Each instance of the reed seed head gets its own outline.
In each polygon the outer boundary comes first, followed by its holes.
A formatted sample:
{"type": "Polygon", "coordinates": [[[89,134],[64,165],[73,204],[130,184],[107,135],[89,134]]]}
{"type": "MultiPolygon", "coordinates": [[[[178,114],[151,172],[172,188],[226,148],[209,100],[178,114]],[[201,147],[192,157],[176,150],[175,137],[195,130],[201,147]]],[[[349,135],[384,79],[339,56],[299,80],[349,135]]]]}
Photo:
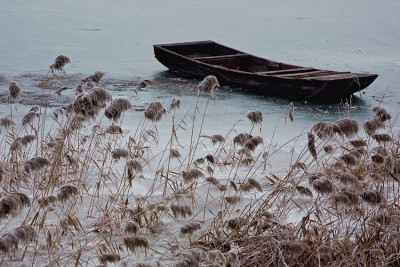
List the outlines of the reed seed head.
{"type": "Polygon", "coordinates": [[[38,202],[41,208],[42,207],[46,207],[56,202],[57,200],[57,198],[56,197],[51,195],[52,196],[45,197],[38,200],[38,202]]]}
{"type": "Polygon", "coordinates": [[[164,108],[160,102],[152,102],[154,103],[150,103],[148,107],[146,109],[144,113],[145,118],[154,122],[156,122],[160,121],[163,115],[166,114],[167,110],[164,108]]]}
{"type": "Polygon", "coordinates": [[[341,160],[349,166],[353,166],[357,165],[357,161],[358,162],[356,157],[352,154],[350,153],[346,153],[348,154],[345,154],[341,156],[340,157],[341,160]]]}
{"type": "Polygon", "coordinates": [[[253,111],[247,114],[247,118],[253,123],[251,124],[261,124],[263,120],[263,117],[261,111],[257,110],[256,110],[254,111],[253,111]]]}
{"type": "Polygon", "coordinates": [[[213,164],[217,163],[216,162],[216,160],[214,156],[210,154],[209,154],[207,155],[206,155],[205,159],[206,159],[208,163],[213,164]]]}
{"type": "Polygon", "coordinates": [[[105,113],[104,113],[107,118],[114,121],[118,121],[120,118],[123,112],[124,112],[132,108],[132,105],[128,99],[124,98],[120,98],[113,100],[108,108],[106,108],[105,113]]]}
{"type": "Polygon", "coordinates": [[[220,85],[216,77],[212,75],[208,75],[210,76],[205,77],[202,82],[199,83],[198,88],[198,95],[203,92],[204,93],[209,94],[212,98],[213,100],[216,97],[213,91],[216,86],[220,86],[220,85]]]}
{"type": "Polygon", "coordinates": [[[113,124],[111,125],[106,128],[106,132],[110,134],[121,134],[123,133],[122,128],[116,125],[113,124]]]}
{"type": "Polygon", "coordinates": [[[248,141],[252,138],[252,135],[245,133],[242,133],[238,134],[235,138],[234,136],[233,142],[234,140],[234,145],[237,145],[238,144],[242,146],[248,141]]]}
{"type": "Polygon", "coordinates": [[[70,185],[64,185],[58,189],[57,197],[58,201],[62,202],[66,202],[69,198],[73,196],[78,195],[78,191],[77,187],[70,185]]]}
{"type": "Polygon", "coordinates": [[[302,186],[296,186],[296,191],[301,195],[307,196],[313,198],[313,194],[311,190],[309,188],[302,186]]]}
{"type": "Polygon", "coordinates": [[[249,184],[251,185],[260,192],[263,192],[261,185],[257,180],[253,178],[249,178],[248,181],[249,184]]]}
{"type": "Polygon", "coordinates": [[[8,129],[10,127],[15,125],[15,124],[12,119],[6,118],[1,118],[0,121],[0,127],[5,127],[3,128],[8,129]]]}
{"type": "Polygon", "coordinates": [[[177,218],[180,216],[184,218],[185,218],[188,216],[192,216],[193,214],[191,207],[187,205],[182,205],[176,204],[178,205],[172,204],[170,207],[171,210],[175,218],[177,218]]]}
{"type": "Polygon", "coordinates": [[[150,80],[144,80],[140,82],[137,86],[135,90],[136,91],[142,91],[142,89],[152,85],[155,85],[153,84],[155,83],[150,80]]]}
{"type": "Polygon", "coordinates": [[[124,243],[128,250],[133,251],[131,252],[136,252],[136,249],[141,248],[148,249],[149,247],[149,243],[147,239],[145,237],[141,236],[132,235],[123,238],[124,243]]]}
{"type": "Polygon", "coordinates": [[[176,108],[180,108],[181,102],[182,101],[178,98],[174,98],[171,103],[170,106],[170,110],[175,110],[176,108]]]}
{"type": "Polygon", "coordinates": [[[109,253],[105,254],[102,254],[100,257],[100,263],[102,264],[113,263],[120,261],[121,259],[120,255],[113,253],[109,253]]]}
{"type": "Polygon", "coordinates": [[[357,121],[352,119],[347,118],[336,121],[336,124],[339,128],[342,134],[346,136],[347,138],[351,138],[357,134],[359,129],[359,126],[357,121]]]}
{"type": "Polygon", "coordinates": [[[244,147],[248,149],[253,152],[254,152],[258,145],[262,144],[263,142],[262,138],[259,136],[255,136],[257,137],[251,137],[244,145],[244,147]]]}
{"type": "Polygon", "coordinates": [[[324,177],[314,180],[312,184],[314,189],[315,190],[319,193],[324,194],[328,194],[333,192],[334,191],[334,187],[332,182],[326,178],[324,177]]]}
{"type": "Polygon", "coordinates": [[[2,219],[6,218],[10,215],[19,213],[22,209],[28,206],[30,206],[30,201],[29,197],[22,193],[18,192],[14,192],[5,196],[0,199],[0,219],[2,219]]]}
{"type": "Polygon", "coordinates": [[[210,183],[216,186],[220,184],[221,183],[217,180],[218,179],[212,176],[208,177],[207,176],[205,180],[210,183]]]}
{"type": "Polygon", "coordinates": [[[390,135],[386,134],[373,134],[371,137],[379,143],[379,144],[389,142],[393,139],[392,138],[390,135]]]}
{"type": "Polygon", "coordinates": [[[91,82],[95,82],[93,83],[99,84],[101,80],[104,76],[104,73],[100,71],[96,71],[95,73],[81,80],[81,84],[91,82]]]}
{"type": "Polygon", "coordinates": [[[35,172],[40,170],[49,165],[50,165],[50,161],[46,158],[42,157],[35,157],[27,161],[26,162],[24,165],[24,171],[29,174],[33,171],[35,172]]]}
{"type": "Polygon", "coordinates": [[[364,122],[363,127],[365,132],[370,136],[374,135],[377,130],[379,129],[383,129],[385,128],[385,124],[384,123],[381,119],[377,117],[373,117],[373,118],[368,120],[364,122]]]}
{"type": "Polygon", "coordinates": [[[183,171],[182,174],[183,178],[185,183],[190,183],[199,178],[203,178],[204,176],[204,175],[199,169],[195,168],[194,169],[190,169],[186,171],[183,171]]]}
{"type": "Polygon", "coordinates": [[[345,185],[351,186],[354,190],[359,190],[362,188],[362,184],[361,183],[358,179],[357,177],[350,173],[344,173],[338,176],[339,181],[345,185]]]}
{"type": "Polygon", "coordinates": [[[333,151],[333,146],[331,145],[325,145],[327,146],[323,146],[325,147],[323,148],[325,153],[328,154],[332,153],[333,151]]]}
{"type": "Polygon", "coordinates": [[[293,102],[291,102],[290,107],[289,113],[288,114],[289,118],[293,123],[294,119],[293,115],[294,113],[294,106],[293,102]]]}
{"type": "Polygon", "coordinates": [[[112,158],[118,161],[121,158],[127,158],[129,155],[128,151],[124,149],[120,148],[116,148],[118,149],[114,149],[111,153],[112,153],[112,158]]]}
{"type": "Polygon", "coordinates": [[[314,132],[320,139],[324,140],[328,140],[332,139],[337,133],[340,137],[342,134],[342,133],[338,125],[334,124],[334,123],[322,121],[323,122],[319,122],[312,127],[312,132],[314,132]]]}
{"type": "Polygon", "coordinates": [[[124,231],[127,234],[132,234],[136,235],[138,231],[139,227],[140,226],[136,223],[132,221],[127,221],[125,226],[124,231]]]}
{"type": "Polygon", "coordinates": [[[372,112],[375,113],[375,116],[380,119],[380,120],[384,122],[384,121],[389,120],[391,119],[391,115],[383,108],[378,106],[376,106],[372,108],[372,112]]]}
{"type": "Polygon", "coordinates": [[[33,111],[29,111],[23,118],[22,121],[22,125],[24,126],[28,124],[31,124],[36,117],[39,117],[39,114],[33,111]]]}
{"type": "Polygon", "coordinates": [[[52,71],[56,70],[61,72],[65,66],[66,64],[71,63],[70,59],[67,57],[63,55],[59,55],[59,57],[58,55],[51,66],[50,64],[50,68],[52,71]]]}
{"type": "Polygon", "coordinates": [[[234,205],[241,201],[242,200],[241,197],[237,196],[227,196],[229,197],[225,197],[226,202],[228,202],[230,204],[234,205]]]}
{"type": "Polygon", "coordinates": [[[201,229],[201,224],[198,222],[190,222],[186,224],[180,229],[180,230],[182,234],[187,234],[191,235],[197,230],[201,229]]]}
{"type": "Polygon", "coordinates": [[[317,154],[315,144],[315,139],[314,135],[310,132],[308,134],[308,149],[311,155],[312,155],[315,160],[317,160],[317,154]]]}
{"type": "Polygon", "coordinates": [[[358,140],[354,140],[350,141],[350,144],[355,148],[360,148],[368,145],[367,144],[363,139],[356,139],[358,140]]]}
{"type": "Polygon", "coordinates": [[[361,196],[363,200],[370,204],[377,205],[375,204],[380,204],[386,201],[385,200],[384,196],[378,191],[374,190],[367,190],[363,192],[362,192],[361,196]]]}
{"type": "Polygon", "coordinates": [[[170,149],[170,153],[169,157],[172,158],[177,158],[181,157],[181,156],[178,150],[176,149],[170,149]]]}
{"type": "Polygon", "coordinates": [[[11,82],[9,86],[9,90],[10,96],[13,100],[18,101],[20,100],[21,94],[21,89],[19,85],[15,82],[11,82]]]}

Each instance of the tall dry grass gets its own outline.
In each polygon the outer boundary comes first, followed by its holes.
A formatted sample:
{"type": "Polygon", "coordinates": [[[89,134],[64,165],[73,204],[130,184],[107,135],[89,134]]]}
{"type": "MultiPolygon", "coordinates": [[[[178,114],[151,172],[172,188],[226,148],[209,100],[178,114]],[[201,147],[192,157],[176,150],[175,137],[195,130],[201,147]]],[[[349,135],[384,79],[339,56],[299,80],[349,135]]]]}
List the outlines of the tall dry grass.
{"type": "MultiPolygon", "coordinates": [[[[304,148],[296,159],[292,159],[286,173],[278,175],[268,172],[270,160],[283,147],[273,150],[262,134],[263,113],[255,109],[237,120],[248,124],[248,132],[236,133],[236,124],[226,133],[205,133],[207,110],[210,99],[218,101],[213,89],[219,83],[211,77],[200,83],[198,90],[211,96],[198,96],[195,105],[191,106],[178,99],[171,99],[171,103],[152,102],[146,107],[133,132],[124,129],[124,116],[133,106],[130,98],[113,98],[112,93],[99,85],[105,73],[97,72],[80,81],[78,86],[69,83],[68,88],[77,88],[77,96],[68,105],[53,110],[44,103],[25,114],[18,114],[17,103],[9,103],[10,115],[1,119],[0,183],[1,187],[0,210],[0,245],[1,265],[18,260],[30,265],[69,266],[108,264],[147,266],[327,266],[364,266],[398,264],[399,229],[400,225],[398,178],[400,173],[399,134],[393,128],[395,121],[382,107],[374,107],[372,118],[361,125],[348,117],[335,122],[319,122],[308,132],[286,142],[283,146],[298,146],[299,140],[304,140],[304,148]],[[157,125],[167,119],[171,128],[166,142],[162,142],[157,125]],[[22,116],[22,123],[13,119],[22,116]],[[184,105],[188,110],[178,112],[184,105]],[[134,193],[140,187],[140,194],[134,193]]],[[[146,80],[136,85],[136,93],[154,83],[146,80]]],[[[290,121],[296,120],[292,103],[287,111],[290,121]]],[[[52,69],[62,71],[65,63],[52,69]]]]}

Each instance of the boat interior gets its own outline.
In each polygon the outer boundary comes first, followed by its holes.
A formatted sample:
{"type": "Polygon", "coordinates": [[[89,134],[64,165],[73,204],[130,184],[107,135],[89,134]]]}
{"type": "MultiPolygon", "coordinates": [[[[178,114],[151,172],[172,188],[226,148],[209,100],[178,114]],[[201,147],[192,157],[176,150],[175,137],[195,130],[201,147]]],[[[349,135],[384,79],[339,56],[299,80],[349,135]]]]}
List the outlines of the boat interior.
{"type": "Polygon", "coordinates": [[[303,67],[286,64],[270,60],[257,57],[219,44],[212,41],[202,41],[204,42],[183,43],[177,44],[161,45],[163,48],[197,61],[222,67],[228,69],[268,76],[275,76],[284,78],[307,79],[331,79],[350,78],[355,75],[359,76],[369,75],[367,74],[356,74],[348,72],[341,72],[317,69],[310,67],[303,67]]]}

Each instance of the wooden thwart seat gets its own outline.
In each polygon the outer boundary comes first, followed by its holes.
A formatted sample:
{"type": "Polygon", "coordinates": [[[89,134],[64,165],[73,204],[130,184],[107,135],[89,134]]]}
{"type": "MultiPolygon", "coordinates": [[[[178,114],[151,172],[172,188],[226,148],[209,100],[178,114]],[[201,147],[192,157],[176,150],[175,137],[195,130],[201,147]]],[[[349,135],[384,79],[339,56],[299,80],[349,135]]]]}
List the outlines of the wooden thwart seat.
{"type": "Polygon", "coordinates": [[[303,72],[311,70],[314,70],[314,68],[310,67],[305,67],[301,68],[289,69],[280,70],[270,71],[256,72],[256,74],[267,75],[284,74],[288,73],[303,72]]]}
{"type": "Polygon", "coordinates": [[[238,57],[249,56],[249,54],[244,53],[241,53],[237,54],[228,55],[214,56],[198,57],[194,57],[190,59],[197,60],[201,60],[218,59],[223,59],[234,58],[238,57]]]}
{"type": "Polygon", "coordinates": [[[313,76],[323,74],[327,74],[336,73],[332,71],[322,70],[315,70],[317,71],[313,71],[302,73],[298,73],[286,74],[278,75],[279,77],[292,78],[300,78],[309,76],[313,76]]]}

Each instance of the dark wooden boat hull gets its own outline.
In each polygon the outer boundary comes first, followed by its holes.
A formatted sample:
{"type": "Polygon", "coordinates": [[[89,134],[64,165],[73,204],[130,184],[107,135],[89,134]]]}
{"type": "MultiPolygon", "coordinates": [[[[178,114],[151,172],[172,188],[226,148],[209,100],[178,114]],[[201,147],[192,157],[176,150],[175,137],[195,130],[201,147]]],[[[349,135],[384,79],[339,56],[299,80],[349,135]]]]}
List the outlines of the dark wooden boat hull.
{"type": "Polygon", "coordinates": [[[291,65],[277,62],[253,56],[211,41],[200,42],[154,45],[154,51],[156,59],[159,61],[171,71],[196,77],[201,79],[208,75],[215,75],[221,84],[236,87],[249,88],[250,91],[265,95],[282,97],[292,99],[315,101],[334,101],[346,98],[370,85],[376,79],[378,75],[374,74],[363,74],[357,73],[328,71],[291,65]],[[246,61],[252,61],[249,63],[242,63],[246,61]],[[211,47],[206,49],[207,45],[211,47]]]}

